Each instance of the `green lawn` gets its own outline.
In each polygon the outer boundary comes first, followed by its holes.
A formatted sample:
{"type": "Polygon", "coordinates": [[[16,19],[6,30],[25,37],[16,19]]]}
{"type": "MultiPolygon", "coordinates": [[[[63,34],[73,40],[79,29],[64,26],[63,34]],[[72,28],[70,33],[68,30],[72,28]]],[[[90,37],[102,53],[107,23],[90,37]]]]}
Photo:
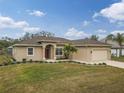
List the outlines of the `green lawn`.
{"type": "Polygon", "coordinates": [[[42,63],[27,63],[25,64],[21,64],[5,66],[0,67],[0,93],[124,93],[124,69],[120,69],[106,66],[91,66],[79,64],[69,63],[58,63],[52,64],[42,63]]]}
{"type": "Polygon", "coordinates": [[[117,61],[124,62],[124,56],[120,57],[118,57],[112,56],[111,59],[117,61]]]}

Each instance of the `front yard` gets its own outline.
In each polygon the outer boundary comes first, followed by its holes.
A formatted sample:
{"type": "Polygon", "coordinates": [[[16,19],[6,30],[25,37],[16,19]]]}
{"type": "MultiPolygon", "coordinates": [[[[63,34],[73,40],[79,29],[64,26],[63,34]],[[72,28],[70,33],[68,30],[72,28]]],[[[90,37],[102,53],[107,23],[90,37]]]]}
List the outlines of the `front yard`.
{"type": "Polygon", "coordinates": [[[56,63],[52,64],[42,63],[28,63],[24,64],[21,64],[5,66],[0,67],[0,93],[124,93],[124,87],[123,89],[124,83],[124,70],[112,67],[106,66],[95,66],[79,64],[71,63],[56,63]]]}
{"type": "Polygon", "coordinates": [[[110,58],[115,61],[117,61],[124,62],[124,56],[119,57],[113,56],[110,58]]]}

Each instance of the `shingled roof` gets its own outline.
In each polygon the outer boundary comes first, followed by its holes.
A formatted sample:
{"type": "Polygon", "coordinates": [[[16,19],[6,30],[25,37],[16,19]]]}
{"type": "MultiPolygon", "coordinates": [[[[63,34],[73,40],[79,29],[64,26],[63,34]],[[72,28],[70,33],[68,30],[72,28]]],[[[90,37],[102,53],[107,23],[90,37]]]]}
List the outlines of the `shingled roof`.
{"type": "Polygon", "coordinates": [[[73,44],[78,45],[95,45],[106,46],[110,46],[112,45],[108,44],[98,41],[89,39],[79,39],[77,40],[73,40],[73,44]]]}
{"type": "Polygon", "coordinates": [[[18,44],[15,45],[19,45],[17,46],[25,44],[28,45],[32,45],[30,44],[35,45],[40,45],[40,41],[41,43],[44,42],[57,43],[59,44],[64,43],[70,43],[74,45],[83,45],[81,46],[89,45],[93,45],[106,46],[111,46],[105,43],[102,43],[102,42],[89,39],[85,39],[71,40],[63,38],[57,37],[49,37],[37,36],[39,37],[35,37],[25,40],[24,40],[18,44]]]}
{"type": "Polygon", "coordinates": [[[31,39],[24,40],[18,44],[38,44],[40,42],[48,42],[61,43],[69,43],[71,41],[69,40],[64,38],[56,37],[48,37],[40,36],[36,36],[38,37],[29,38],[31,39]]]}

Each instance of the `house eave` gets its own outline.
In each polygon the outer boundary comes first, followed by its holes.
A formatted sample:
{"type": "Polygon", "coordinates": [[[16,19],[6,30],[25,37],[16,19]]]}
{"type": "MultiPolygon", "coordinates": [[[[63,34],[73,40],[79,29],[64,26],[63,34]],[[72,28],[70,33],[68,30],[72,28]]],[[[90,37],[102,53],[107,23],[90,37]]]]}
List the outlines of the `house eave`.
{"type": "Polygon", "coordinates": [[[94,44],[74,44],[74,46],[75,46],[79,47],[77,46],[82,47],[80,46],[89,47],[111,47],[111,45],[106,45],[94,44]]]}
{"type": "Polygon", "coordinates": [[[12,46],[15,47],[30,47],[28,46],[34,47],[43,46],[40,44],[41,45],[33,44],[16,44],[12,46]]]}

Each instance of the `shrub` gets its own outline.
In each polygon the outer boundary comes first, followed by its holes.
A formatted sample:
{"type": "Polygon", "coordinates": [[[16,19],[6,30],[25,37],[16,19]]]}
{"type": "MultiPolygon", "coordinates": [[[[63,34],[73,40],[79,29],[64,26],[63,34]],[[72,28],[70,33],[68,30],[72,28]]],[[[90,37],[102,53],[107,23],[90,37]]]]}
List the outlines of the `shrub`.
{"type": "Polygon", "coordinates": [[[78,63],[75,61],[70,61],[70,62],[74,63],[78,63]]]}
{"type": "Polygon", "coordinates": [[[32,63],[34,61],[31,59],[28,61],[32,63]]]}
{"type": "Polygon", "coordinates": [[[64,60],[69,59],[64,57],[59,57],[55,60],[64,60]]]}
{"type": "Polygon", "coordinates": [[[104,65],[108,65],[106,63],[102,63],[104,65]]]}
{"type": "Polygon", "coordinates": [[[19,62],[15,62],[18,64],[22,63],[18,61],[19,62]]]}
{"type": "Polygon", "coordinates": [[[3,64],[4,65],[8,65],[8,62],[4,61],[3,64]]]}
{"type": "Polygon", "coordinates": [[[84,65],[86,65],[86,63],[81,63],[84,65]]]}
{"type": "Polygon", "coordinates": [[[45,63],[49,63],[46,61],[42,62],[45,63]]]}
{"type": "Polygon", "coordinates": [[[97,65],[108,65],[105,63],[100,63],[97,65]]]}
{"type": "Polygon", "coordinates": [[[50,61],[49,63],[55,63],[51,61],[50,61]]]}
{"type": "Polygon", "coordinates": [[[26,63],[26,58],[23,58],[22,61],[24,63],[26,63]]]}
{"type": "Polygon", "coordinates": [[[38,60],[34,61],[36,63],[40,63],[40,61],[36,61],[38,60]]]}
{"type": "Polygon", "coordinates": [[[81,64],[80,62],[76,62],[76,63],[81,64]]]}
{"type": "Polygon", "coordinates": [[[43,63],[43,61],[40,61],[40,63],[43,63]]]}
{"type": "Polygon", "coordinates": [[[102,65],[102,63],[97,64],[100,65],[102,65]]]}
{"type": "Polygon", "coordinates": [[[60,61],[58,61],[58,63],[63,63],[60,61]]]}
{"type": "Polygon", "coordinates": [[[11,59],[14,61],[16,61],[16,59],[14,58],[11,59]]]}
{"type": "Polygon", "coordinates": [[[97,65],[95,62],[94,65],[97,65]]]}

